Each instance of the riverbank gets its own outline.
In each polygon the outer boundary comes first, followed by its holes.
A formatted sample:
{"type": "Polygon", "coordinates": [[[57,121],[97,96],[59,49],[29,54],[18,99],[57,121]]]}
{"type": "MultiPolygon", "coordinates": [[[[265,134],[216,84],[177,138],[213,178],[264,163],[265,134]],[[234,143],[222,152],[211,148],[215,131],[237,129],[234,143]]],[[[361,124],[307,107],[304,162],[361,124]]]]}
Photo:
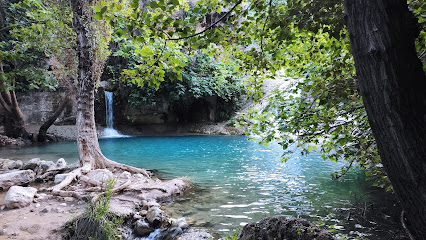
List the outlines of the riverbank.
{"type": "Polygon", "coordinates": [[[4,191],[0,192],[0,239],[60,239],[65,231],[62,227],[65,223],[82,214],[90,201],[106,190],[106,183],[114,178],[113,187],[114,194],[109,201],[109,210],[126,223],[120,228],[120,234],[127,239],[146,236],[158,229],[155,234],[168,234],[181,233],[190,225],[183,219],[174,219],[165,214],[159,203],[169,200],[176,196],[181,195],[191,187],[190,180],[183,178],[176,178],[171,180],[163,181],[155,177],[114,169],[99,169],[90,171],[82,176],[62,192],[55,192],[49,189],[59,183],[71,171],[76,169],[78,165],[74,164],[67,166],[65,161],[61,159],[56,163],[35,158],[27,161],[0,159],[0,188],[4,191]],[[172,232],[171,227],[177,228],[172,232]]]}

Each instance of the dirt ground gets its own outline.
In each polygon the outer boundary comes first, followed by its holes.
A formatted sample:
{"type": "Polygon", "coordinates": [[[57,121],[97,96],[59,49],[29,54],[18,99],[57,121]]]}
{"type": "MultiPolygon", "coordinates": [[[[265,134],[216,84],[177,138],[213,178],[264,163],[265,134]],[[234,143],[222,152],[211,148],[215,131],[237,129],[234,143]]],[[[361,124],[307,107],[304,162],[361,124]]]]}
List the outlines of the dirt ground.
{"type": "MultiPolygon", "coordinates": [[[[61,198],[59,201],[57,198],[49,197],[47,195],[42,199],[38,199],[36,203],[32,203],[30,206],[18,209],[2,209],[0,212],[0,240],[5,239],[40,240],[56,240],[61,238],[59,233],[55,232],[68,221],[82,213],[85,208],[85,202],[77,200],[73,198],[61,198]]],[[[2,192],[0,196],[0,203],[3,204],[4,198],[7,192],[2,192]]]]}

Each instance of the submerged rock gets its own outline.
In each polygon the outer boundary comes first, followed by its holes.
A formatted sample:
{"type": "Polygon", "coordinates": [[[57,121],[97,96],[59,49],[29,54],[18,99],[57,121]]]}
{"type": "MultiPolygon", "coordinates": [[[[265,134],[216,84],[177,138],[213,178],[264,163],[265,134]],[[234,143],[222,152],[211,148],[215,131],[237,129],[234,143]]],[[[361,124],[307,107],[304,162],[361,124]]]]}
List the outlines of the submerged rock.
{"type": "Polygon", "coordinates": [[[250,223],[245,226],[239,236],[238,240],[245,240],[260,239],[265,240],[286,239],[309,240],[334,240],[331,234],[323,230],[317,226],[303,219],[293,218],[287,218],[283,216],[275,216],[271,217],[265,218],[260,221],[256,223],[250,223]]]}
{"type": "Polygon", "coordinates": [[[10,209],[15,208],[20,208],[25,207],[31,204],[37,191],[37,189],[30,187],[29,187],[12,186],[7,193],[5,197],[5,206],[10,209]]]}
{"type": "MultiPolygon", "coordinates": [[[[176,240],[204,240],[213,239],[213,238],[212,234],[205,230],[201,229],[192,229],[192,228],[190,229],[181,235],[176,238],[176,240]]],[[[260,238],[259,238],[257,239],[262,239],[260,238]]]]}
{"type": "Polygon", "coordinates": [[[16,171],[0,174],[0,190],[6,190],[8,189],[12,186],[19,185],[17,186],[25,185],[35,180],[35,173],[31,170],[19,170],[21,171],[16,171]]]}

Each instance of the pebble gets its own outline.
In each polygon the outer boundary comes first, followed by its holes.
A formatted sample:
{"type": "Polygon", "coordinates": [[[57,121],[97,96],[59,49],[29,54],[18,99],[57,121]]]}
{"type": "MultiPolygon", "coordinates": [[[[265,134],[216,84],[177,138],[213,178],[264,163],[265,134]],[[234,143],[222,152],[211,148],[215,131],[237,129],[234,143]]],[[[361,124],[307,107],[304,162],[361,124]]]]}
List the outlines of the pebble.
{"type": "Polygon", "coordinates": [[[39,212],[44,213],[48,213],[50,210],[48,208],[44,208],[39,212]]]}
{"type": "Polygon", "coordinates": [[[60,206],[66,207],[67,205],[67,203],[61,203],[60,206]]]}

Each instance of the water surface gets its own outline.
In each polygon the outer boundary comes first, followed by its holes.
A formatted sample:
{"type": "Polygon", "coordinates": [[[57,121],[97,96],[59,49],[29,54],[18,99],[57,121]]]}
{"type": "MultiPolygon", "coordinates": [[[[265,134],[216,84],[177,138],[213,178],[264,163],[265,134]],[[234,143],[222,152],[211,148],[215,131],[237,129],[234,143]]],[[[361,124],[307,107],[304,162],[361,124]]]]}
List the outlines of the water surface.
{"type": "MultiPolygon", "coordinates": [[[[369,186],[365,181],[363,172],[359,170],[352,171],[343,178],[337,181],[331,180],[330,173],[340,170],[344,163],[334,163],[322,160],[317,152],[304,157],[295,153],[287,163],[280,162],[282,151],[277,143],[267,147],[248,141],[242,136],[187,136],[185,137],[151,137],[108,139],[100,140],[100,145],[105,156],[118,162],[149,169],[158,169],[158,175],[163,178],[189,177],[195,185],[194,190],[174,202],[164,204],[173,217],[188,216],[195,220],[199,226],[210,228],[222,235],[230,234],[248,222],[256,221],[268,216],[281,215],[306,218],[311,221],[324,223],[329,227],[331,226],[350,236],[363,235],[373,239],[387,239],[380,231],[376,232],[354,221],[347,220],[347,211],[352,205],[355,196],[363,196],[363,201],[375,202],[368,196],[369,186]]],[[[56,161],[60,156],[69,162],[77,160],[77,150],[75,142],[64,142],[33,147],[0,150],[1,157],[27,160],[33,157],[56,161]]]]}

